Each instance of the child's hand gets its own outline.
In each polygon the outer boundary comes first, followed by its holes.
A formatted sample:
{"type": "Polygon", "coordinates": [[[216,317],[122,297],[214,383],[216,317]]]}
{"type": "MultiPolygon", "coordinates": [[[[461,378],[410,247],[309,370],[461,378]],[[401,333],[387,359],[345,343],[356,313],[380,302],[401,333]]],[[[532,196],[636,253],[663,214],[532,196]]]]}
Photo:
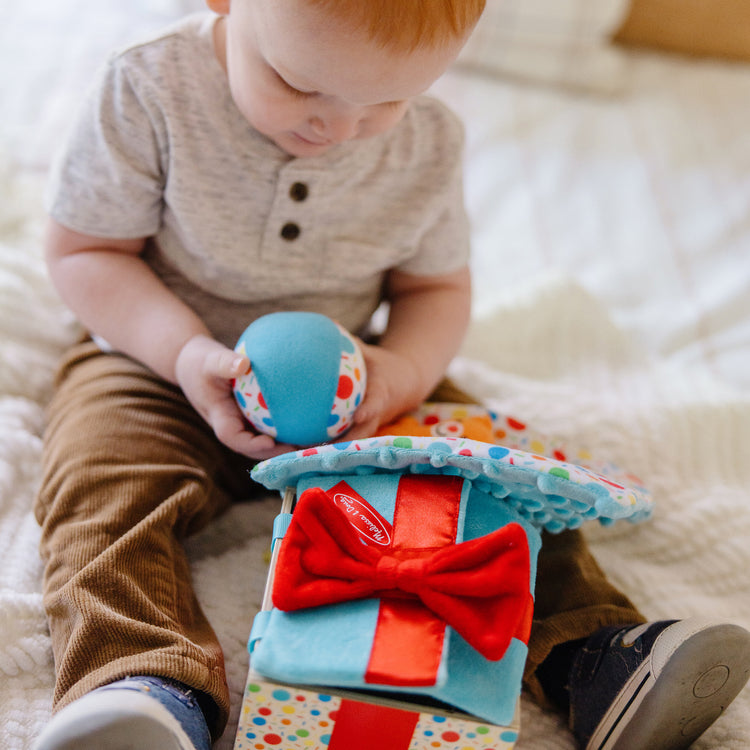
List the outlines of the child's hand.
{"type": "Polygon", "coordinates": [[[365,397],[354,416],[354,423],[343,439],[348,440],[373,436],[379,427],[394,420],[402,414],[418,406],[430,390],[430,384],[424,384],[415,363],[409,358],[376,345],[370,345],[360,342],[365,359],[367,370],[367,388],[365,397]]]}
{"type": "Polygon", "coordinates": [[[236,452],[253,459],[261,460],[293,450],[292,446],[277,443],[269,436],[255,433],[248,429],[232,393],[232,380],[246,371],[249,366],[249,360],[207,336],[198,335],[188,340],[179,353],[175,367],[177,382],[192,405],[213,430],[220,442],[236,452]]]}

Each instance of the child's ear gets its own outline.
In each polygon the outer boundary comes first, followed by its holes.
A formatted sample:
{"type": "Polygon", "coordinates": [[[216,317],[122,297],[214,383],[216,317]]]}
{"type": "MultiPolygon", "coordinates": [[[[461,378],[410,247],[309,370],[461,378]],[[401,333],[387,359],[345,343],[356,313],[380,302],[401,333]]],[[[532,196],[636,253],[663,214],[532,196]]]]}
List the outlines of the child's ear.
{"type": "Polygon", "coordinates": [[[220,15],[228,15],[229,13],[231,0],[206,0],[207,5],[211,10],[220,15]]]}

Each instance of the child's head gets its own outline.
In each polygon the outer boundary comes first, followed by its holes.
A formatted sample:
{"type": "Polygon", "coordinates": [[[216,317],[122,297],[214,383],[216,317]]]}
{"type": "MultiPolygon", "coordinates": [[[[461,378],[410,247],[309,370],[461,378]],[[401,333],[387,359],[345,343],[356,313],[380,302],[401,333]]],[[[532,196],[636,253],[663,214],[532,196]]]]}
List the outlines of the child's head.
{"type": "Polygon", "coordinates": [[[420,48],[427,48],[453,44],[456,40],[464,41],[477,22],[485,6],[485,0],[303,0],[303,4],[314,9],[319,9],[350,28],[364,33],[366,37],[383,49],[398,53],[408,53],[420,48]]]}
{"type": "Polygon", "coordinates": [[[456,57],[481,12],[485,0],[274,0],[208,0],[209,7],[227,18],[217,29],[217,52],[226,69],[233,97],[240,111],[255,128],[293,156],[315,156],[340,142],[371,137],[390,129],[403,117],[410,99],[426,90],[456,57]]]}

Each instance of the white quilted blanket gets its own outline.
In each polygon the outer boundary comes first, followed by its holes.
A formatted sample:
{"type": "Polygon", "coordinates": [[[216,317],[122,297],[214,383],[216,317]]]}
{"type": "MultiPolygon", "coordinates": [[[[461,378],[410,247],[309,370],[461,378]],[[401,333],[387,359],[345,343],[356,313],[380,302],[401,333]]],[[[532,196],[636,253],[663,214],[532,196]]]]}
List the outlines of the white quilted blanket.
{"type": "MultiPolygon", "coordinates": [[[[475,223],[476,320],[462,357],[451,368],[459,382],[500,411],[512,414],[575,448],[586,446],[599,458],[631,468],[656,495],[655,518],[641,526],[590,527],[591,543],[603,567],[651,618],[706,614],[750,627],[750,224],[750,145],[746,138],[745,104],[750,98],[750,73],[746,68],[638,55],[627,59],[629,89],[617,97],[603,98],[451,73],[437,88],[468,121],[467,201],[475,223]]],[[[38,480],[44,410],[58,356],[77,332],[46,280],[40,250],[42,215],[39,194],[52,138],[77,86],[53,77],[59,89],[53,97],[31,67],[25,80],[16,66],[13,76],[0,76],[13,120],[4,122],[0,144],[0,634],[0,748],[26,750],[49,714],[53,669],[40,597],[41,566],[36,551],[39,532],[30,510],[38,480]],[[23,136],[24,117],[33,111],[38,128],[23,136]],[[23,87],[30,87],[38,108],[23,99],[23,87]]],[[[236,715],[246,670],[245,640],[266,579],[264,557],[278,501],[271,498],[256,504],[240,504],[189,544],[197,591],[224,645],[236,715]]],[[[744,750],[750,746],[750,688],[746,690],[695,747],[701,750],[744,750]]],[[[566,750],[575,746],[561,720],[524,700],[519,750],[566,750]]],[[[232,726],[216,747],[230,750],[232,726]]]]}

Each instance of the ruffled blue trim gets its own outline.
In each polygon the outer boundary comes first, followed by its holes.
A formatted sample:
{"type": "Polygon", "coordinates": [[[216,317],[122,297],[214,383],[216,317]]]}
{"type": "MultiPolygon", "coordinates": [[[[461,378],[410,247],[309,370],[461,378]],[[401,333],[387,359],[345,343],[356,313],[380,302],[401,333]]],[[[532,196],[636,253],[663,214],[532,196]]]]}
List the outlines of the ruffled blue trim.
{"type": "Polygon", "coordinates": [[[300,477],[331,474],[369,474],[379,472],[410,473],[437,473],[459,475],[471,480],[476,488],[506,502],[539,529],[543,528],[553,533],[580,526],[586,521],[595,519],[606,526],[623,518],[635,523],[647,519],[652,513],[652,499],[643,487],[625,487],[583,467],[505,447],[461,438],[398,437],[388,436],[322,446],[283,455],[258,464],[251,473],[254,479],[268,488],[281,491],[288,486],[295,486],[300,477]]]}

